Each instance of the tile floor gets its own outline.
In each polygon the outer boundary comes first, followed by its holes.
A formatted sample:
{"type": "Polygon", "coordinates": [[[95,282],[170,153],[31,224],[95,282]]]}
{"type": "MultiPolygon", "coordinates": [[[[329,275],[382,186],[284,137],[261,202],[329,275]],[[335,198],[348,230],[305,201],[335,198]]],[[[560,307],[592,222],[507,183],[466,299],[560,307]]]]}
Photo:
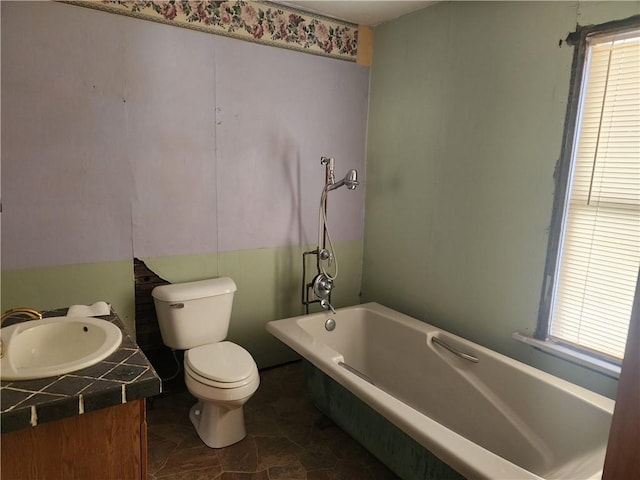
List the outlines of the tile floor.
{"type": "Polygon", "coordinates": [[[397,477],[313,406],[307,395],[302,363],[297,362],[261,372],[261,384],[257,392],[245,405],[245,417],[248,436],[240,442],[224,449],[210,449],[201,442],[190,423],[187,412],[195,401],[188,392],[162,395],[148,404],[148,471],[150,480],[354,480],[393,480],[397,477]]]}

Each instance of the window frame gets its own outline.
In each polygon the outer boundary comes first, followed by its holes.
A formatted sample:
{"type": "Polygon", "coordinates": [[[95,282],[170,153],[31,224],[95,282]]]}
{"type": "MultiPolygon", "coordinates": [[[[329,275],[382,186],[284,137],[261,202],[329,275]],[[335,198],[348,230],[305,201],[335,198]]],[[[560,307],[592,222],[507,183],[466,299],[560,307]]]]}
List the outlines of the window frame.
{"type": "Polygon", "coordinates": [[[573,154],[577,132],[586,58],[588,45],[588,38],[596,35],[613,34],[640,27],[640,14],[625,19],[582,27],[578,25],[575,32],[570,33],[566,40],[567,44],[574,47],[569,96],[565,118],[563,138],[561,152],[554,174],[555,187],[545,266],[538,315],[537,327],[531,339],[526,339],[520,335],[516,335],[517,339],[533,345],[558,356],[615,377],[619,376],[621,361],[617,361],[604,354],[599,354],[591,350],[550,338],[550,333],[552,318],[552,305],[557,277],[561,242],[563,233],[565,212],[569,198],[573,154]]]}

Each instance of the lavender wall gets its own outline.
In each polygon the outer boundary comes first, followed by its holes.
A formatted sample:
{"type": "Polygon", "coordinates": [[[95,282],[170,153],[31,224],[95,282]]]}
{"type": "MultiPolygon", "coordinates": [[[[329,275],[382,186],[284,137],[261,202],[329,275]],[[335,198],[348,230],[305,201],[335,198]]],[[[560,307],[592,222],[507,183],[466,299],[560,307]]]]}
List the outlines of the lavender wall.
{"type": "MultiPolygon", "coordinates": [[[[322,154],[336,157],[338,176],[356,167],[364,180],[365,143],[369,69],[347,62],[253,44],[58,3],[2,2],[2,188],[3,194],[2,269],[7,270],[115,261],[138,257],[153,257],[299,245],[315,242],[318,204],[324,173],[318,161],[322,154]]],[[[334,242],[363,239],[364,188],[353,192],[333,191],[330,216],[334,242]]]]}
{"type": "MultiPolygon", "coordinates": [[[[218,110],[217,134],[219,223],[219,249],[232,250],[313,243],[317,240],[318,209],[321,191],[324,183],[324,169],[320,164],[321,154],[336,158],[336,176],[342,176],[352,167],[364,174],[369,69],[351,63],[320,57],[297,54],[224,38],[216,38],[216,98],[218,110]]],[[[333,206],[329,216],[335,241],[361,240],[363,235],[364,188],[348,193],[341,190],[333,191],[329,201],[333,206]]]]}

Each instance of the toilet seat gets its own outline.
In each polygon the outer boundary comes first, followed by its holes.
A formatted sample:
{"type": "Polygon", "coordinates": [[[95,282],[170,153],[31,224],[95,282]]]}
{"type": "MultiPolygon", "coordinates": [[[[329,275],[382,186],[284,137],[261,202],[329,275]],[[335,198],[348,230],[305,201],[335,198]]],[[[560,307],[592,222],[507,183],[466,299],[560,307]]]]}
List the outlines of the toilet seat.
{"type": "Polygon", "coordinates": [[[217,388],[227,389],[238,388],[254,382],[258,374],[257,366],[249,353],[243,348],[231,342],[226,341],[218,343],[205,345],[194,348],[185,352],[184,363],[185,373],[202,384],[217,388]]]}
{"type": "Polygon", "coordinates": [[[260,377],[257,371],[256,371],[255,375],[251,375],[240,382],[217,382],[208,378],[202,377],[185,365],[184,374],[185,372],[185,379],[188,377],[191,381],[199,384],[209,389],[223,391],[221,390],[230,391],[239,391],[246,387],[250,387],[254,384],[257,386],[260,382],[260,377]]]}

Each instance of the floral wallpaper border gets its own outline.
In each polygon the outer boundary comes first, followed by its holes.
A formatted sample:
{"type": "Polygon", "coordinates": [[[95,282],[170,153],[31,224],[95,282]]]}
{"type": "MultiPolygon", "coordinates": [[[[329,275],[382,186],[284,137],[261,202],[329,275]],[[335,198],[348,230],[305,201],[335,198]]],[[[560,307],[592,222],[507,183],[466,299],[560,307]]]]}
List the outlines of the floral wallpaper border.
{"type": "Polygon", "coordinates": [[[60,1],[65,3],[196,30],[226,36],[258,43],[351,61],[356,61],[358,36],[358,26],[353,24],[297,10],[283,5],[265,1],[234,0],[230,1],[196,0],[121,0],[67,1],[60,1]]]}

